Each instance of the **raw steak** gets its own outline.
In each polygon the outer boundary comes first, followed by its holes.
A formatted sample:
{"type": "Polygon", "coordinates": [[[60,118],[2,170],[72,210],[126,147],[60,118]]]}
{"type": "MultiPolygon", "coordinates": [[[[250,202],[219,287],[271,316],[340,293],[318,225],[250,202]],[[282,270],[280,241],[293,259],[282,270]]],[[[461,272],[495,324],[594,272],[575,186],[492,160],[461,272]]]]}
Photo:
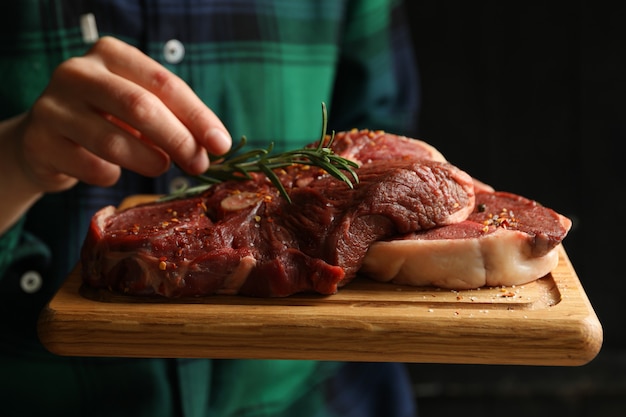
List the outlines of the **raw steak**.
{"type": "Polygon", "coordinates": [[[484,286],[507,286],[524,284],[544,276],[556,267],[558,260],[558,246],[570,229],[571,221],[565,217],[524,197],[502,192],[477,192],[476,197],[476,207],[467,220],[451,225],[409,234],[395,240],[374,243],[365,258],[361,272],[373,279],[417,286],[432,286],[459,290],[476,288],[484,286]]]}
{"type": "MultiPolygon", "coordinates": [[[[446,162],[446,158],[433,146],[421,140],[390,134],[383,131],[359,130],[354,130],[347,132],[338,132],[333,149],[335,153],[346,158],[362,164],[374,161],[410,158],[428,159],[433,161],[446,162]]],[[[494,191],[492,187],[474,178],[474,187],[476,191],[494,191]]]]}
{"type": "Polygon", "coordinates": [[[428,159],[433,161],[446,162],[445,157],[435,148],[431,145],[423,141],[387,133],[383,131],[357,130],[356,129],[348,132],[340,132],[336,134],[333,149],[335,153],[346,158],[362,164],[368,163],[374,161],[410,158],[428,159]]]}
{"type": "Polygon", "coordinates": [[[469,175],[439,158],[432,148],[421,142],[377,132],[355,131],[337,136],[335,145],[341,154],[352,153],[362,165],[358,171],[360,181],[354,189],[318,170],[295,165],[279,174],[290,195],[292,204],[283,199],[263,175],[255,175],[251,181],[221,183],[199,197],[145,205],[119,212],[111,207],[104,208],[94,216],[81,254],[84,282],[89,285],[130,294],[160,295],[168,297],[201,296],[220,293],[270,297],[285,296],[301,292],[331,294],[354,278],[370,245],[375,241],[463,221],[474,208],[474,184],[469,175]],[[382,162],[373,159],[377,153],[386,155],[382,162]],[[388,152],[374,152],[378,148],[388,148],[388,152]],[[391,157],[395,148],[401,157],[391,157]]]}

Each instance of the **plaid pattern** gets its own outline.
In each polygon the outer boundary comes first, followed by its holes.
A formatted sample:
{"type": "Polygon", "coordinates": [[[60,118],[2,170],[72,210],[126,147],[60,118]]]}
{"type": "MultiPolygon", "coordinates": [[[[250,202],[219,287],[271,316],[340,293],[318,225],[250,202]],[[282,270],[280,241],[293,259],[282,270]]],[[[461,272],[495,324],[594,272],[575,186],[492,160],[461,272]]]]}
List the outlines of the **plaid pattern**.
{"type": "MultiPolygon", "coordinates": [[[[138,47],[189,83],[203,101],[219,115],[235,139],[245,134],[252,146],[264,147],[273,140],[279,149],[292,148],[316,140],[321,130],[321,101],[329,105],[330,129],[371,128],[412,135],[417,112],[416,80],[408,29],[398,0],[22,0],[4,4],[0,22],[0,120],[27,110],[43,90],[54,68],[63,60],[87,52],[79,25],[80,15],[94,13],[100,35],[112,35],[138,47]],[[164,44],[173,38],[181,41],[186,51],[181,63],[169,64],[164,57],[164,44]]],[[[159,179],[147,179],[126,171],[116,186],[102,189],[80,184],[68,192],[46,196],[30,211],[25,220],[0,237],[0,313],[2,317],[0,337],[0,390],[3,394],[3,415],[33,415],[230,416],[348,416],[354,405],[376,402],[377,395],[362,395],[366,385],[354,383],[366,368],[329,362],[58,358],[47,354],[36,340],[36,316],[74,265],[91,216],[101,206],[118,203],[129,194],[167,192],[171,180],[181,174],[174,169],[159,179]],[[24,294],[18,283],[21,273],[34,265],[43,273],[44,287],[36,294],[24,294]],[[330,389],[329,379],[355,384],[353,390],[330,389]]],[[[371,364],[367,372],[392,372],[394,376],[379,383],[389,395],[405,382],[395,365],[371,364]]],[[[394,400],[401,410],[385,413],[388,417],[411,414],[410,394],[394,400]]]]}

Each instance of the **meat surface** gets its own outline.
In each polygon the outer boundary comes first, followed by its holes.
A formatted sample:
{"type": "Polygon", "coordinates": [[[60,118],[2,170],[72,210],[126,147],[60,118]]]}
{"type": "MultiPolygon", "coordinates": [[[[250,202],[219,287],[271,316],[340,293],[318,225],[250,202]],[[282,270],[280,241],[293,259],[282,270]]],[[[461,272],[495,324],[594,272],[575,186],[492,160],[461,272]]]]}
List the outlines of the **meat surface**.
{"type": "Polygon", "coordinates": [[[558,261],[558,246],[572,227],[569,219],[524,197],[496,191],[446,161],[442,154],[425,142],[378,131],[355,130],[336,134],[333,146],[334,152],[359,164],[359,182],[353,189],[319,169],[296,164],[277,173],[293,203],[285,200],[263,174],[253,174],[250,181],[221,183],[197,197],[143,205],[121,211],[109,206],[99,211],[92,220],[81,254],[83,278],[87,285],[135,295],[157,295],[167,297],[190,297],[217,294],[235,294],[266,297],[279,297],[305,292],[332,294],[359,274],[381,281],[420,286],[432,286],[461,290],[485,286],[518,285],[540,278],[554,269],[558,261]]]}
{"type": "Polygon", "coordinates": [[[441,162],[446,162],[445,157],[435,148],[431,145],[423,141],[419,140],[391,134],[381,131],[357,130],[356,129],[348,132],[340,132],[336,134],[333,149],[336,154],[359,163],[364,164],[374,161],[402,159],[404,158],[419,159],[426,159],[441,162]]]}
{"type": "Polygon", "coordinates": [[[572,225],[569,219],[535,202],[514,194],[499,192],[477,192],[475,208],[465,221],[451,225],[408,234],[393,240],[374,243],[365,257],[361,273],[377,280],[417,286],[432,286],[459,290],[476,288],[484,286],[502,286],[521,285],[544,276],[555,268],[558,262],[558,245],[565,237],[572,225]]]}
{"type": "Polygon", "coordinates": [[[226,182],[215,186],[199,197],[144,205],[118,212],[112,207],[104,208],[94,216],[81,253],[84,282],[90,286],[136,295],[159,295],[167,297],[200,296],[215,294],[240,294],[253,296],[276,297],[305,292],[332,294],[355,277],[371,244],[379,240],[458,223],[466,219],[474,206],[474,181],[469,175],[448,163],[431,147],[422,142],[379,132],[353,131],[336,136],[335,146],[340,155],[350,155],[362,165],[358,170],[359,182],[352,190],[344,183],[318,170],[296,165],[280,173],[280,178],[291,198],[292,205],[285,200],[262,174],[254,175],[252,180],[243,182],[226,182]]]}

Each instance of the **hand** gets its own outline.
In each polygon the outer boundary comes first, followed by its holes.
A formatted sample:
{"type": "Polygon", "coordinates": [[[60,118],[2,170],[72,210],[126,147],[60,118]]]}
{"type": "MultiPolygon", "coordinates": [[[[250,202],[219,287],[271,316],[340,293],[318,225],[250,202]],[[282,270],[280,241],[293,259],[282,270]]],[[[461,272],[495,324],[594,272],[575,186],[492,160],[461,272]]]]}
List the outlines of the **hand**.
{"type": "Polygon", "coordinates": [[[40,188],[42,192],[60,191],[69,188],[79,181],[102,186],[112,185],[119,179],[120,166],[150,177],[166,172],[172,160],[191,174],[198,174],[206,170],[209,164],[207,153],[223,154],[230,148],[231,139],[225,127],[218,118],[193,92],[182,80],[132,46],[112,38],[101,38],[85,56],[73,58],[61,64],[54,73],[48,86],[21,122],[17,160],[27,178],[40,188]]]}

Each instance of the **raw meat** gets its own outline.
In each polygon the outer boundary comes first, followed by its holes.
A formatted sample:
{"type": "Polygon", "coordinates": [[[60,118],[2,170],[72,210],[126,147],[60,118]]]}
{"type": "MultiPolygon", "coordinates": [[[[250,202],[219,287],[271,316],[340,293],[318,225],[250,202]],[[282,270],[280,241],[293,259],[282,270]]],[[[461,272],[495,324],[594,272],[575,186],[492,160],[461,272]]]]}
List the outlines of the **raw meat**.
{"type": "Polygon", "coordinates": [[[348,132],[340,132],[336,134],[333,149],[335,153],[346,158],[362,164],[368,163],[374,161],[400,159],[407,158],[412,159],[416,158],[421,159],[425,159],[442,162],[446,162],[445,157],[435,148],[431,145],[423,141],[387,133],[383,131],[357,130],[356,129],[348,132]]]}
{"type": "Polygon", "coordinates": [[[379,131],[355,130],[336,134],[333,151],[357,162],[360,181],[353,190],[319,169],[296,165],[277,173],[293,203],[289,204],[262,174],[254,174],[252,181],[224,183],[213,187],[201,196],[168,202],[148,204],[122,211],[107,206],[94,216],[81,255],[84,282],[88,285],[134,295],[155,295],[174,297],[228,294],[275,297],[304,292],[331,294],[360,274],[379,280],[411,285],[461,289],[526,283],[549,273],[558,263],[558,246],[572,226],[569,219],[528,199],[512,194],[499,192],[448,163],[440,152],[425,142],[379,131]]]}
{"type": "Polygon", "coordinates": [[[544,276],[555,268],[558,262],[558,246],[571,228],[571,220],[524,197],[502,192],[477,192],[476,197],[476,207],[468,219],[456,224],[409,234],[394,240],[374,243],[365,258],[361,272],[373,279],[417,286],[432,286],[457,290],[478,288],[484,286],[507,286],[524,284],[544,276]]]}
{"type": "Polygon", "coordinates": [[[262,175],[254,175],[252,181],[223,183],[213,187],[201,197],[144,205],[117,213],[112,207],[105,208],[94,216],[81,256],[84,280],[88,285],[136,295],[161,295],[166,297],[203,296],[218,293],[270,297],[285,296],[301,292],[334,293],[354,278],[370,245],[375,241],[463,221],[474,207],[474,183],[469,175],[439,158],[432,148],[421,142],[377,132],[356,131],[338,135],[335,144],[345,152],[352,152],[362,165],[358,172],[360,181],[354,189],[318,170],[295,165],[279,174],[294,203],[289,204],[262,175]],[[386,157],[384,161],[373,160],[377,146],[388,147],[391,151],[377,154],[391,155],[394,141],[399,143],[401,157],[386,157]],[[354,143],[365,145],[354,151],[354,143]]]}

